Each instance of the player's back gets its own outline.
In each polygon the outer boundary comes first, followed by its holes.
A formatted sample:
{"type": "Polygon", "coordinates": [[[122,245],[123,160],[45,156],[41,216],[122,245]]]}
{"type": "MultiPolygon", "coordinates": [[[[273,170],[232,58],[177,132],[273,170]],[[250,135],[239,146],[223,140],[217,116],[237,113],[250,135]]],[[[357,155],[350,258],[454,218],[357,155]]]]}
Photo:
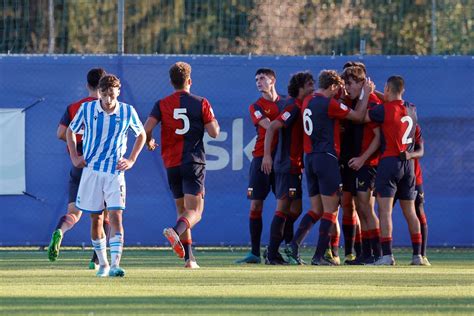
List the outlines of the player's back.
{"type": "Polygon", "coordinates": [[[183,91],[179,91],[157,102],[162,121],[161,133],[162,157],[167,168],[173,167],[188,163],[205,163],[205,155],[203,141],[205,125],[214,119],[211,107],[206,99],[183,91]]]}

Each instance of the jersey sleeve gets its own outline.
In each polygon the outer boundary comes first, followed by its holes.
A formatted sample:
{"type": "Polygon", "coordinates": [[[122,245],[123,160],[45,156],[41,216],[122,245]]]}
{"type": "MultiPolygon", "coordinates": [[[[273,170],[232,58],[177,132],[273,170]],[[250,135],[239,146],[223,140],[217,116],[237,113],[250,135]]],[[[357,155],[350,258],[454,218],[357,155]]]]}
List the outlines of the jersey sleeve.
{"type": "Polygon", "coordinates": [[[383,123],[385,114],[383,105],[378,105],[368,111],[369,117],[372,122],[381,123],[383,123]]]}
{"type": "Polygon", "coordinates": [[[59,122],[59,125],[64,125],[62,126],[68,127],[71,122],[71,120],[69,110],[70,106],[68,106],[65,111],[59,122]]]}
{"type": "Polygon", "coordinates": [[[278,120],[283,123],[285,127],[291,126],[293,124],[300,114],[300,110],[296,105],[292,104],[287,106],[286,106],[278,117],[277,120],[278,120]]]}
{"type": "Polygon", "coordinates": [[[73,133],[78,133],[83,125],[84,125],[84,102],[80,107],[73,120],[70,122],[69,127],[71,129],[73,133]]]}
{"type": "Polygon", "coordinates": [[[204,125],[209,123],[215,120],[215,116],[212,108],[210,104],[207,99],[204,98],[202,102],[202,117],[204,125]]]}
{"type": "Polygon", "coordinates": [[[328,108],[328,115],[330,118],[337,119],[343,119],[350,113],[351,109],[347,106],[344,104],[339,102],[333,98],[331,98],[328,108]]]}
{"type": "Polygon", "coordinates": [[[133,106],[130,106],[131,114],[130,124],[129,129],[132,130],[136,138],[144,129],[144,128],[140,119],[136,111],[133,106]]]}
{"type": "Polygon", "coordinates": [[[252,104],[249,108],[250,116],[254,125],[257,126],[260,121],[266,118],[266,117],[262,108],[257,104],[252,104]]]}
{"type": "Polygon", "coordinates": [[[159,123],[161,120],[161,115],[160,104],[160,100],[158,100],[155,104],[152,110],[149,115],[149,116],[155,118],[159,123]]]}

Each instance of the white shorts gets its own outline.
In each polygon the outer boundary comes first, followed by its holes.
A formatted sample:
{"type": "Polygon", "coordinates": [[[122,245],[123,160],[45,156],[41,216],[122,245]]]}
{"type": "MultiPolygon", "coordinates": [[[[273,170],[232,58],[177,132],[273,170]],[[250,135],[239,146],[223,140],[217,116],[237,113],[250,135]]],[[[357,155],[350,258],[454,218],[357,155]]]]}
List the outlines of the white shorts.
{"type": "Polygon", "coordinates": [[[107,210],[125,210],[125,205],[126,189],[124,173],[116,174],[112,174],[99,171],[95,171],[91,168],[83,168],[83,170],[76,200],[76,207],[82,211],[94,213],[101,213],[107,205],[107,210]]]}

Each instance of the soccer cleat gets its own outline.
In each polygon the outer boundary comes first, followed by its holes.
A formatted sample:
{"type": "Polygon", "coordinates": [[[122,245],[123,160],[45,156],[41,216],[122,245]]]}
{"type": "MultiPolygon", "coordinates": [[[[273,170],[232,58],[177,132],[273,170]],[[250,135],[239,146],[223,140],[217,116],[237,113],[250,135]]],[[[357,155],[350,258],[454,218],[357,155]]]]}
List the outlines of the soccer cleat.
{"type": "Polygon", "coordinates": [[[396,263],[393,255],[384,255],[374,262],[373,265],[380,266],[394,266],[396,263]]]}
{"type": "Polygon", "coordinates": [[[95,263],[97,262],[91,261],[89,263],[89,269],[92,270],[97,270],[99,268],[99,264],[95,263]]]}
{"type": "Polygon", "coordinates": [[[431,264],[426,256],[423,256],[424,265],[427,266],[431,266],[431,264]]]}
{"type": "Polygon", "coordinates": [[[364,265],[364,261],[368,258],[356,257],[355,256],[351,254],[350,256],[355,257],[355,258],[351,260],[347,260],[350,259],[347,255],[344,261],[344,265],[364,265]]]}
{"type": "Polygon", "coordinates": [[[163,231],[163,235],[167,238],[172,248],[176,255],[180,258],[184,258],[185,254],[185,251],[183,246],[180,240],[178,235],[173,228],[165,228],[163,231]]]}
{"type": "Polygon", "coordinates": [[[195,259],[189,259],[185,261],[185,263],[184,267],[190,269],[199,269],[200,267],[197,263],[195,259]]]}
{"type": "Polygon", "coordinates": [[[415,265],[419,266],[420,265],[424,265],[424,261],[421,255],[413,255],[412,260],[410,264],[411,265],[415,265]]]}
{"type": "Polygon", "coordinates": [[[108,277],[109,275],[110,267],[108,266],[99,266],[99,268],[96,274],[97,277],[108,277]]]}
{"type": "Polygon", "coordinates": [[[56,261],[58,257],[61,243],[63,236],[63,232],[59,229],[57,229],[53,232],[50,243],[48,247],[48,257],[51,262],[56,261]]]}
{"type": "Polygon", "coordinates": [[[351,262],[356,260],[357,259],[355,255],[351,253],[347,255],[346,255],[344,260],[344,264],[349,265],[351,265],[351,262]]]}
{"type": "Polygon", "coordinates": [[[244,258],[236,260],[234,263],[239,264],[259,264],[261,263],[261,259],[260,257],[253,254],[254,253],[249,252],[244,258]]]}
{"type": "Polygon", "coordinates": [[[290,243],[285,249],[285,254],[286,254],[288,258],[288,262],[293,265],[293,264],[300,265],[306,265],[306,263],[301,258],[299,254],[299,248],[297,244],[295,243],[290,243]],[[290,253],[287,252],[287,249],[291,250],[290,251],[290,253]]]}
{"type": "Polygon", "coordinates": [[[324,266],[333,266],[338,265],[332,260],[334,259],[329,259],[326,257],[313,257],[311,261],[311,265],[324,266]]]}
{"type": "Polygon", "coordinates": [[[268,265],[288,265],[288,262],[284,260],[284,259],[280,253],[278,251],[275,257],[276,258],[271,258],[271,259],[268,257],[265,258],[265,264],[268,265]]]}
{"type": "Polygon", "coordinates": [[[340,257],[338,256],[334,256],[333,254],[333,261],[335,264],[336,265],[340,265],[341,263],[340,257]]]}
{"type": "Polygon", "coordinates": [[[125,271],[123,269],[118,266],[110,268],[108,275],[108,276],[113,277],[124,277],[125,275],[125,271]]]}

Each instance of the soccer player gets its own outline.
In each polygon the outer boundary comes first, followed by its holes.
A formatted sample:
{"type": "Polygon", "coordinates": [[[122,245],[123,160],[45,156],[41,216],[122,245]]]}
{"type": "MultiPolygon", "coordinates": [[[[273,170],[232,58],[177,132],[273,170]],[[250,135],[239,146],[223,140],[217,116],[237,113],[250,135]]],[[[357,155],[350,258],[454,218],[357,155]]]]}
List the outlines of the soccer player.
{"type": "Polygon", "coordinates": [[[145,124],[145,129],[147,137],[147,146],[149,150],[155,150],[157,146],[152,135],[153,128],[161,122],[161,132],[162,158],[167,171],[168,183],[174,197],[178,219],[174,227],[165,228],[163,233],[170,243],[177,256],[185,259],[185,268],[200,268],[192,252],[192,241],[191,230],[200,220],[203,212],[205,187],[205,156],[203,138],[205,129],[212,138],[218,137],[220,130],[219,124],[215,118],[212,108],[207,99],[189,93],[192,84],[191,75],[191,66],[184,62],[177,62],[171,66],[169,71],[170,81],[175,91],[174,93],[156,102],[145,124]]]}
{"type": "MultiPolygon", "coordinates": [[[[261,97],[249,107],[250,116],[254,125],[256,126],[257,138],[254,149],[252,153],[253,157],[250,168],[249,175],[249,184],[247,194],[247,198],[251,200],[250,207],[249,226],[251,241],[251,251],[243,258],[236,261],[235,263],[261,263],[260,250],[261,235],[263,226],[262,221],[262,214],[264,201],[271,189],[274,191],[274,173],[266,174],[261,170],[261,166],[264,153],[264,146],[265,134],[271,122],[277,119],[284,104],[285,99],[278,95],[275,88],[276,80],[276,74],[272,69],[266,68],[261,68],[256,71],[255,77],[257,89],[261,92],[261,97]]],[[[273,155],[279,138],[275,135],[271,145],[271,151],[273,155]]]]}
{"type": "Polygon", "coordinates": [[[122,214],[125,207],[126,189],[124,171],[132,167],[145,143],[146,137],[142,124],[133,106],[117,101],[121,86],[120,81],[116,76],[108,74],[101,78],[99,82],[99,100],[83,103],[66,132],[67,142],[72,162],[76,168],[84,168],[81,179],[76,200],[76,206],[79,210],[91,213],[91,234],[92,244],[96,252],[100,266],[96,276],[103,277],[109,276],[116,277],[124,277],[125,271],[120,267],[124,238],[124,232],[122,222],[122,214]],[[106,238],[102,227],[104,218],[103,211],[106,204],[111,226],[110,240],[111,266],[107,258],[106,247],[106,238]],[[132,131],[137,137],[129,157],[125,158],[128,130],[132,131]],[[83,155],[78,155],[75,135],[83,128],[84,129],[83,142],[83,155]]]}
{"type": "MultiPolygon", "coordinates": [[[[380,129],[377,124],[372,122],[365,124],[360,124],[354,123],[352,127],[353,153],[356,156],[349,160],[347,166],[355,171],[356,209],[362,230],[362,252],[355,260],[346,260],[345,264],[356,264],[373,263],[375,259],[381,256],[379,222],[374,210],[374,204],[375,200],[373,193],[375,178],[378,162],[380,142],[380,129]]],[[[341,76],[345,83],[345,89],[350,103],[355,106],[360,95],[362,87],[366,79],[366,72],[359,66],[346,67],[341,76]]],[[[373,93],[369,94],[368,109],[372,108],[376,105],[382,103],[380,99],[373,93]]]]}
{"type": "Polygon", "coordinates": [[[329,231],[335,224],[342,184],[338,161],[340,151],[339,134],[340,130],[339,120],[345,119],[362,121],[366,112],[368,99],[372,84],[370,80],[366,80],[356,108],[353,110],[333,98],[342,89],[343,81],[335,70],[324,70],[319,73],[318,88],[314,94],[307,97],[303,104],[304,150],[306,154],[305,159],[305,171],[308,184],[308,190],[312,205],[317,204],[317,199],[320,195],[324,211],[321,220],[317,247],[311,263],[315,265],[336,265],[333,259],[323,257],[330,240],[329,231]]]}
{"type": "MultiPolygon", "coordinates": [[[[283,236],[285,231],[292,232],[294,223],[301,213],[302,207],[302,190],[301,186],[303,165],[303,130],[301,110],[302,103],[305,97],[313,93],[314,89],[314,80],[312,74],[308,72],[298,72],[291,77],[288,87],[288,93],[291,98],[287,99],[285,107],[277,119],[271,122],[266,131],[264,145],[264,156],[262,161],[261,170],[269,176],[274,169],[275,178],[277,205],[270,229],[270,239],[266,264],[276,265],[287,264],[280,254],[278,249],[284,237],[288,246],[294,236],[283,236]],[[272,144],[274,136],[278,132],[278,145],[276,150],[274,164],[272,156],[272,144]]],[[[298,264],[302,262],[292,261],[293,257],[289,256],[290,263],[298,264]]]]}
{"type": "Polygon", "coordinates": [[[423,260],[423,265],[429,266],[431,265],[427,257],[426,252],[428,231],[428,227],[425,213],[424,208],[424,197],[423,182],[422,171],[419,159],[423,157],[424,153],[424,144],[420,126],[417,123],[415,133],[415,147],[412,153],[405,151],[401,153],[401,160],[408,160],[412,159],[414,163],[414,168],[416,181],[415,184],[416,195],[415,202],[415,209],[417,217],[420,223],[421,234],[422,238],[421,253],[423,260]]]}
{"type": "Polygon", "coordinates": [[[420,223],[416,215],[414,200],[416,195],[415,188],[415,178],[413,161],[401,159],[401,152],[413,152],[414,145],[415,129],[417,122],[416,109],[413,104],[406,102],[402,99],[405,84],[402,76],[390,76],[387,81],[384,88],[384,103],[369,110],[365,118],[365,122],[373,121],[380,124],[384,141],[381,150],[381,154],[375,182],[375,186],[379,208],[382,252],[383,256],[373,264],[378,265],[395,265],[395,260],[392,251],[392,212],[395,192],[399,198],[400,205],[408,224],[412,242],[413,254],[412,265],[423,265],[423,259],[421,255],[421,242],[420,223]]]}
{"type": "MultiPolygon", "coordinates": [[[[67,210],[67,214],[62,216],[59,220],[57,225],[53,233],[48,249],[48,257],[50,261],[56,261],[58,257],[61,243],[65,233],[74,227],[74,225],[81,219],[82,212],[75,207],[75,202],[82,172],[82,169],[71,166],[70,172],[69,189],[69,194],[67,210]]],[[[57,131],[57,137],[62,140],[66,141],[66,131],[70,123],[73,119],[82,103],[90,102],[99,98],[98,87],[99,81],[105,74],[105,70],[101,68],[93,68],[87,74],[87,84],[88,96],[76,102],[69,105],[61,119],[57,131]]],[[[77,149],[78,154],[82,156],[82,136],[83,132],[82,130],[76,135],[77,149]]],[[[98,267],[98,261],[95,250],[89,266],[92,270],[98,267]]],[[[110,227],[107,215],[104,221],[104,227],[105,233],[108,237],[110,227]]]]}

